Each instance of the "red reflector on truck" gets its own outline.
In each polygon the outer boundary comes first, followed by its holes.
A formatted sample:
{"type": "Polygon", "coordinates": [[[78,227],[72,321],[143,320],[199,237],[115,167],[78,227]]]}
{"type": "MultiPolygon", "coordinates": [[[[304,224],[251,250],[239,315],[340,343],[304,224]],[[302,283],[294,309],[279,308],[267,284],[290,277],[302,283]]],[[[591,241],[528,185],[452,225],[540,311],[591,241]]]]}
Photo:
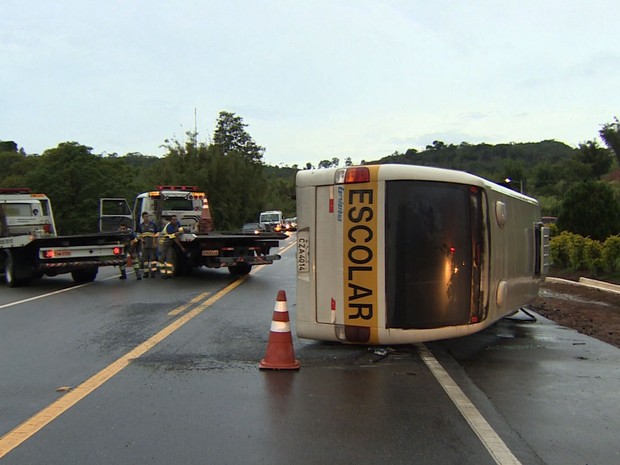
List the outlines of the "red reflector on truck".
{"type": "Polygon", "coordinates": [[[72,255],[71,250],[63,249],[61,250],[47,250],[43,252],[44,254],[44,258],[49,259],[59,257],[65,257],[70,256],[72,255]]]}

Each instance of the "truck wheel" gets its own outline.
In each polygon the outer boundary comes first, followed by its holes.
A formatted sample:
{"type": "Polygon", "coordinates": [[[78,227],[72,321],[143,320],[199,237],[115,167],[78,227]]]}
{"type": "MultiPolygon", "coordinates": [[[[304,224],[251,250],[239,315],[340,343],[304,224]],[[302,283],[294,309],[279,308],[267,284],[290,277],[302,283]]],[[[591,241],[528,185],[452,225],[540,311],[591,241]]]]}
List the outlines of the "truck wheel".
{"type": "Polygon", "coordinates": [[[245,263],[238,263],[238,264],[228,267],[229,268],[229,272],[233,275],[239,276],[243,276],[249,274],[252,268],[252,265],[245,263]]]}
{"type": "MultiPolygon", "coordinates": [[[[28,284],[32,275],[20,267],[20,262],[11,251],[7,251],[4,263],[4,273],[5,281],[9,287],[15,287],[28,284]]],[[[19,257],[19,253],[15,255],[19,257]]]]}
{"type": "Polygon", "coordinates": [[[85,283],[91,282],[95,280],[98,273],[98,267],[90,267],[92,268],[87,268],[75,270],[70,273],[74,281],[75,282],[80,284],[85,283]]]}
{"type": "Polygon", "coordinates": [[[15,267],[13,258],[11,254],[8,252],[5,258],[4,269],[4,276],[6,284],[10,287],[16,287],[18,284],[15,274],[15,267]]]}
{"type": "Polygon", "coordinates": [[[175,247],[173,250],[173,260],[174,276],[185,276],[189,275],[191,271],[191,267],[188,259],[186,255],[179,249],[175,247]]]}

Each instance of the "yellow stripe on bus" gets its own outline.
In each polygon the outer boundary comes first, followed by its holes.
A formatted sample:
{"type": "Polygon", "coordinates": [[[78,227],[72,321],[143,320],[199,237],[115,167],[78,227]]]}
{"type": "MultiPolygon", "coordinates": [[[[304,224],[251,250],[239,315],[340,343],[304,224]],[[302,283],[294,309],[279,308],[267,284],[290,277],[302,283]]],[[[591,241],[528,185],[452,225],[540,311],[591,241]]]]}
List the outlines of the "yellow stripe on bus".
{"type": "Polygon", "coordinates": [[[369,342],[378,342],[378,300],[377,296],[378,256],[378,231],[377,227],[378,205],[377,177],[379,166],[370,167],[370,176],[371,182],[366,183],[346,184],[344,196],[343,241],[343,261],[344,321],[345,327],[362,327],[370,329],[369,342]]]}

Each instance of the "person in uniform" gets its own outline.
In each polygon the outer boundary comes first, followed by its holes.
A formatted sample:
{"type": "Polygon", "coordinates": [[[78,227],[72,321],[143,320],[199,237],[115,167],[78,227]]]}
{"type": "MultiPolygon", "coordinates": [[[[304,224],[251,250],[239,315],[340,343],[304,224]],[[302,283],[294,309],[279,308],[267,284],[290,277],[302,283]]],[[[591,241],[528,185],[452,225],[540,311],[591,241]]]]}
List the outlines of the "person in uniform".
{"type": "Polygon", "coordinates": [[[158,229],[155,223],[150,218],[148,212],[142,212],[142,220],[137,229],[138,236],[141,247],[141,264],[145,279],[146,277],[155,278],[158,266],[157,255],[157,249],[158,229]]]}
{"type": "Polygon", "coordinates": [[[175,255],[174,246],[175,242],[184,253],[186,251],[180,241],[179,236],[183,231],[178,222],[176,215],[172,215],[169,222],[163,227],[160,233],[159,245],[160,255],[160,272],[163,279],[167,279],[173,277],[175,272],[174,267],[175,255]]]}
{"type": "Polygon", "coordinates": [[[118,231],[128,233],[127,239],[124,244],[124,247],[127,258],[127,262],[119,265],[120,273],[119,279],[123,280],[127,280],[126,266],[129,265],[134,269],[135,275],[137,280],[141,280],[141,274],[138,251],[138,239],[135,233],[127,228],[125,224],[121,224],[118,231]]]}

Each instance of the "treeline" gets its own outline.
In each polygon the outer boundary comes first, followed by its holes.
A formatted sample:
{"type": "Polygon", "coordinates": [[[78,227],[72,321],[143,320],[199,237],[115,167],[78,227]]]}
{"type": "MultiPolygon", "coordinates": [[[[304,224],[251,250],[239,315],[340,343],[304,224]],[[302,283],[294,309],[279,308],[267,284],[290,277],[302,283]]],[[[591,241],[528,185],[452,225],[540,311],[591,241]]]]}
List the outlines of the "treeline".
{"type": "Polygon", "coordinates": [[[598,133],[606,146],[602,146],[595,140],[587,141],[574,148],[557,141],[549,140],[536,143],[484,144],[472,145],[464,142],[458,145],[435,141],[420,152],[414,149],[384,157],[368,163],[399,163],[448,168],[466,171],[523,192],[537,199],[541,204],[543,216],[558,217],[558,231],[567,231],[601,241],[620,232],[620,123],[616,117],[613,123],[604,124],[598,133]]]}
{"type": "MultiPolygon", "coordinates": [[[[220,112],[211,143],[198,142],[197,134],[189,132],[183,142],[165,140],[166,154],[161,158],[135,153],[105,156],[93,154],[90,147],[74,142],[66,142],[39,155],[29,155],[20,150],[15,142],[0,142],[0,187],[28,187],[47,194],[52,199],[58,224],[64,234],[92,231],[96,228],[98,215],[98,198],[103,197],[123,197],[129,200],[139,193],[163,184],[196,185],[207,192],[216,227],[223,230],[237,229],[245,222],[256,221],[260,211],[271,209],[283,210],[285,216],[296,216],[294,178],[299,168],[270,166],[263,163],[264,148],[258,145],[248,133],[243,119],[233,113],[220,112]]],[[[463,170],[518,190],[538,199],[541,204],[544,216],[556,216],[561,229],[601,240],[620,231],[620,164],[620,122],[616,120],[603,126],[599,133],[606,146],[602,146],[595,140],[585,142],[575,148],[554,140],[528,143],[488,144],[446,144],[437,140],[421,151],[413,149],[361,163],[401,163],[463,170]]],[[[333,157],[315,164],[318,169],[340,166],[341,158],[333,157]]],[[[351,156],[345,156],[343,166],[352,165],[351,156]]],[[[307,162],[302,169],[316,168],[312,163],[307,162]]]]}
{"type": "Polygon", "coordinates": [[[135,153],[119,156],[115,154],[105,156],[93,154],[90,147],[74,142],[65,142],[38,155],[29,155],[20,150],[14,141],[0,142],[0,187],[30,187],[33,191],[44,193],[51,198],[57,225],[61,234],[74,234],[97,231],[98,223],[98,202],[101,197],[125,197],[131,204],[138,193],[152,190],[158,185],[195,185],[206,191],[216,228],[223,230],[236,230],[245,222],[257,221],[260,212],[269,209],[282,210],[286,216],[295,216],[294,184],[295,168],[266,167],[262,162],[264,148],[256,144],[246,131],[242,118],[227,112],[220,112],[212,144],[198,142],[196,134],[188,133],[185,143],[167,140],[165,145],[167,153],[162,158],[135,153]]]}
{"type": "MultiPolygon", "coordinates": [[[[598,134],[606,146],[602,146],[595,140],[587,141],[574,148],[553,139],[534,143],[482,144],[475,145],[464,142],[458,145],[435,141],[422,151],[410,149],[403,153],[395,152],[390,155],[370,161],[362,161],[362,164],[383,164],[394,163],[438,167],[465,171],[522,192],[537,199],[541,204],[543,216],[558,217],[558,230],[571,232],[600,241],[620,232],[620,123],[617,118],[611,123],[604,124],[598,134]]],[[[340,165],[339,157],[318,162],[318,169],[340,165]]],[[[345,158],[345,165],[350,164],[350,158],[345,158]]]]}

